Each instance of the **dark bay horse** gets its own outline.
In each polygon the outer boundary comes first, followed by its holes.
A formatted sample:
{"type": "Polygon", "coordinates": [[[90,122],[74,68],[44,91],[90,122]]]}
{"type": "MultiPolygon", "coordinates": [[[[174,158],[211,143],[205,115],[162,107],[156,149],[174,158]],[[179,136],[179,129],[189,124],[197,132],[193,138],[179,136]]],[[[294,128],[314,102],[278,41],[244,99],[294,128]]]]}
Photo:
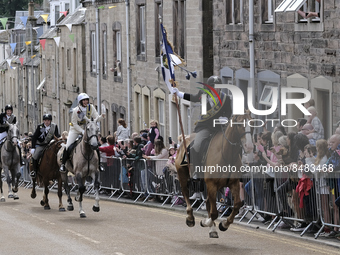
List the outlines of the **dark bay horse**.
{"type": "MultiPolygon", "coordinates": [[[[212,175],[209,171],[204,172],[204,178],[207,188],[207,199],[206,206],[208,214],[208,218],[201,221],[201,226],[206,227],[210,227],[209,236],[212,238],[219,238],[216,230],[214,221],[218,218],[218,212],[216,206],[216,201],[217,191],[222,188],[228,186],[232,193],[234,201],[233,211],[227,219],[222,221],[219,226],[221,231],[226,231],[241,207],[241,201],[239,195],[240,189],[239,184],[241,161],[240,153],[242,148],[246,153],[251,151],[253,147],[250,128],[247,123],[250,119],[250,113],[248,112],[244,115],[232,116],[232,123],[240,123],[242,124],[231,125],[230,122],[226,130],[215,135],[210,143],[205,164],[206,169],[211,166],[235,166],[236,172],[228,171],[222,172],[214,172],[212,175]],[[245,120],[245,126],[243,124],[245,120]]],[[[189,171],[187,166],[181,166],[184,153],[184,144],[183,141],[178,151],[175,164],[178,172],[178,176],[180,183],[183,195],[185,199],[187,206],[186,210],[188,215],[186,219],[186,223],[189,227],[193,227],[195,224],[195,220],[189,198],[188,181],[190,177],[189,171]]],[[[187,144],[190,144],[190,137],[186,137],[187,144]]],[[[190,171],[193,172],[194,170],[192,165],[190,165],[190,171]]]]}
{"type": "MultiPolygon", "coordinates": [[[[99,204],[99,188],[100,184],[99,179],[99,161],[98,156],[96,150],[98,147],[98,136],[99,128],[97,125],[97,118],[93,121],[89,120],[85,115],[85,118],[87,122],[84,135],[81,142],[75,147],[72,158],[66,162],[65,166],[68,171],[74,174],[76,182],[79,188],[79,199],[77,196],[75,200],[79,202],[79,213],[81,218],[87,217],[82,207],[83,195],[86,189],[85,185],[85,181],[86,177],[91,177],[94,182],[95,198],[95,204],[92,209],[96,212],[99,212],[100,209],[99,204]]],[[[72,200],[70,196],[70,189],[67,182],[67,178],[66,173],[62,173],[62,177],[65,185],[65,191],[68,197],[68,205],[67,209],[72,211],[73,207],[72,200]]],[[[58,155],[58,164],[61,165],[61,156],[65,147],[64,147],[59,150],[58,155]]]]}
{"type": "MultiPolygon", "coordinates": [[[[58,184],[59,209],[59,211],[66,211],[62,203],[62,180],[61,175],[59,171],[59,166],[57,160],[57,154],[62,145],[65,141],[54,139],[56,140],[52,140],[45,150],[40,163],[39,169],[37,171],[36,178],[32,179],[33,183],[33,189],[32,187],[31,197],[34,198],[36,197],[36,193],[35,186],[36,188],[36,183],[44,185],[44,193],[43,198],[40,203],[44,208],[45,210],[49,210],[50,208],[48,196],[49,192],[49,182],[53,180],[57,180],[58,184]]],[[[33,171],[33,167],[30,163],[30,170],[33,171]]]]}
{"type": "MultiPolygon", "coordinates": [[[[20,152],[18,146],[18,141],[20,132],[16,124],[9,124],[8,134],[6,140],[3,145],[1,149],[1,161],[0,166],[4,171],[8,186],[9,193],[8,198],[19,199],[18,194],[17,196],[19,179],[21,175],[20,170],[20,152]],[[11,189],[12,186],[12,191],[11,189]]],[[[0,201],[5,201],[3,193],[2,180],[0,177],[0,184],[1,196],[0,201]]]]}

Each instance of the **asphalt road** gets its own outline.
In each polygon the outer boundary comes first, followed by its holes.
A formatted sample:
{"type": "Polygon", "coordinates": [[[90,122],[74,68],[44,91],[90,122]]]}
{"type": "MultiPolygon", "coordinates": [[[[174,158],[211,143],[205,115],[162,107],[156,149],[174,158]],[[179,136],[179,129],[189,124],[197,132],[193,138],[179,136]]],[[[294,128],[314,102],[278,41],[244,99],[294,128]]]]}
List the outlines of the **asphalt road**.
{"type": "MultiPolygon", "coordinates": [[[[209,239],[208,234],[208,229],[199,226],[200,218],[196,217],[196,226],[192,228],[187,227],[185,223],[185,214],[181,212],[142,206],[119,203],[111,201],[100,201],[100,213],[92,212],[93,199],[85,198],[83,206],[88,218],[79,218],[78,203],[74,201],[75,211],[58,212],[58,201],[56,193],[50,193],[50,200],[51,210],[45,210],[40,205],[40,200],[42,196],[42,191],[38,190],[38,196],[34,200],[30,198],[31,189],[20,188],[18,194],[21,199],[15,200],[6,198],[6,202],[0,203],[0,255],[25,254],[79,254],[83,255],[90,254],[111,254],[115,255],[150,254],[250,254],[340,254],[339,249],[320,244],[308,242],[297,237],[288,237],[275,233],[269,233],[261,230],[249,228],[234,224],[225,232],[219,232],[219,239],[209,239]]],[[[7,192],[7,187],[5,187],[5,195],[7,192]]]]}

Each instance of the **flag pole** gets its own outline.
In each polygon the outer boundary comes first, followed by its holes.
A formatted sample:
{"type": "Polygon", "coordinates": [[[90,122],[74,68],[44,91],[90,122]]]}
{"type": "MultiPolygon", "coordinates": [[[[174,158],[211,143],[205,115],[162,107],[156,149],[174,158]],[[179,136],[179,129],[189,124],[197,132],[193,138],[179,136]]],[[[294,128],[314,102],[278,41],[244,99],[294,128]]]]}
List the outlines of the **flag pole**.
{"type": "MultiPolygon", "coordinates": [[[[177,94],[174,95],[178,114],[180,126],[182,134],[182,136],[184,147],[185,154],[187,159],[188,165],[189,175],[190,173],[190,161],[188,156],[187,147],[184,131],[181,115],[181,113],[178,102],[177,94]]],[[[173,87],[176,87],[175,81],[171,80],[171,85],[172,83],[173,87]]]]}
{"type": "MultiPolygon", "coordinates": [[[[188,166],[189,174],[190,172],[190,163],[187,150],[187,146],[185,137],[183,125],[182,121],[181,114],[178,101],[177,94],[174,94],[175,100],[176,105],[179,119],[180,126],[182,134],[182,136],[184,147],[186,158],[187,158],[188,166]]],[[[167,47],[166,47],[163,45],[163,48],[165,48],[165,52],[162,53],[167,55],[168,68],[170,69],[170,76],[169,82],[172,88],[175,88],[176,86],[175,78],[174,74],[171,70],[172,63],[171,62],[170,56],[167,51],[167,47]]],[[[163,40],[162,39],[164,45],[167,45],[168,41],[167,42],[167,37],[164,32],[163,29],[162,18],[160,14],[159,16],[159,20],[161,28],[161,32],[163,40]]],[[[172,89],[170,88],[169,88],[171,92],[172,94],[172,89]]],[[[163,61],[162,57],[161,56],[161,61],[163,61]]]]}

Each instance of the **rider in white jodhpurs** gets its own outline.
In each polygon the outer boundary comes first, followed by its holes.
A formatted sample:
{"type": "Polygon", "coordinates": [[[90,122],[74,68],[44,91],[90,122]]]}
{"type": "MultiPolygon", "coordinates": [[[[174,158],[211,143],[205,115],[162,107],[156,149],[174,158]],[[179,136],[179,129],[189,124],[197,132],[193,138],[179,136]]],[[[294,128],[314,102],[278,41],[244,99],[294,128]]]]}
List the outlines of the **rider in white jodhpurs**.
{"type": "MultiPolygon", "coordinates": [[[[98,121],[102,120],[105,116],[105,113],[100,116],[93,105],[89,103],[89,97],[86,93],[82,93],[78,95],[78,105],[73,110],[71,119],[70,128],[67,140],[66,148],[63,153],[62,162],[60,168],[60,172],[66,172],[65,165],[66,162],[69,158],[69,153],[68,149],[70,145],[74,143],[79,135],[83,135],[85,131],[86,124],[85,115],[89,119],[95,119],[99,116],[98,121]]],[[[100,164],[99,150],[97,150],[99,161],[99,171],[105,171],[100,164]]]]}

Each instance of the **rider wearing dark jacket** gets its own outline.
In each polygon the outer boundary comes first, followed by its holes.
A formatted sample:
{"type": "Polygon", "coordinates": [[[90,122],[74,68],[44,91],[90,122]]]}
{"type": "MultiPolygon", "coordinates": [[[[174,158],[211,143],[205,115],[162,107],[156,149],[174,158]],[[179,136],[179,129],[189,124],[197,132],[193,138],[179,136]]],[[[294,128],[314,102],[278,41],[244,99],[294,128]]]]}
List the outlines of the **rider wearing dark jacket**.
{"type": "MultiPolygon", "coordinates": [[[[218,104],[214,105],[213,101],[210,97],[207,101],[207,114],[201,114],[200,118],[197,123],[194,130],[196,134],[193,146],[190,149],[190,158],[197,158],[193,155],[200,152],[200,149],[204,140],[208,138],[217,131],[213,126],[214,119],[218,119],[220,117],[227,118],[229,119],[232,114],[231,98],[226,94],[219,89],[215,89],[221,98],[222,106],[218,99],[218,104]],[[193,153],[191,150],[192,148],[194,151],[193,153]]],[[[202,94],[201,89],[198,94],[194,95],[189,94],[181,92],[175,87],[174,91],[179,97],[192,102],[200,102],[202,94]]],[[[207,79],[207,84],[213,87],[216,84],[222,84],[222,79],[218,76],[212,76],[207,79]]]]}
{"type": "Polygon", "coordinates": [[[33,169],[30,173],[30,174],[33,179],[36,175],[36,173],[38,166],[39,159],[42,157],[44,149],[54,138],[54,137],[59,138],[60,136],[58,129],[58,127],[55,123],[51,123],[52,119],[52,115],[50,114],[45,114],[43,117],[43,123],[39,125],[38,125],[32,138],[32,145],[31,154],[33,155],[32,158],[33,169]]]}

